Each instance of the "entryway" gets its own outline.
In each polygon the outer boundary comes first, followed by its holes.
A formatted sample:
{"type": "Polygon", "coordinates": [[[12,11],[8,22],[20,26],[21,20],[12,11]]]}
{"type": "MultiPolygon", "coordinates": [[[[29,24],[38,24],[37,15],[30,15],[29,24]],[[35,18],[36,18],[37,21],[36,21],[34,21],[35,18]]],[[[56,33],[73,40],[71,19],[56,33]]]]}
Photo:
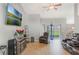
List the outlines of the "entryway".
{"type": "Polygon", "coordinates": [[[49,25],[48,26],[49,39],[52,40],[55,38],[60,38],[61,34],[61,24],[54,24],[56,25],[51,24],[49,25]]]}

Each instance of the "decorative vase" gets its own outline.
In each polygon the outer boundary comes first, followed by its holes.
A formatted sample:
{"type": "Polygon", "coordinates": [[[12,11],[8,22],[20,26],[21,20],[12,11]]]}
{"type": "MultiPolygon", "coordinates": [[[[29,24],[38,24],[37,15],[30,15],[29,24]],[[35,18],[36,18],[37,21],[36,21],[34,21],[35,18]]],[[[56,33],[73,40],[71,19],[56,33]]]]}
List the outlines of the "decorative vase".
{"type": "Polygon", "coordinates": [[[20,35],[22,35],[24,31],[23,29],[17,29],[16,32],[20,35]]]}

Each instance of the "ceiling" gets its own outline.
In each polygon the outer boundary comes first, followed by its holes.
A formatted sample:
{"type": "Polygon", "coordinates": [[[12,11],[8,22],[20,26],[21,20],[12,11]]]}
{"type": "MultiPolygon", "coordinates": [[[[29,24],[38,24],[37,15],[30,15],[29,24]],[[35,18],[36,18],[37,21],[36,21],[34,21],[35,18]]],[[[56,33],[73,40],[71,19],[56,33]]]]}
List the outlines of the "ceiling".
{"type": "Polygon", "coordinates": [[[48,10],[42,7],[47,6],[48,6],[48,3],[22,3],[21,5],[23,8],[26,14],[40,14],[41,18],[65,18],[65,17],[74,15],[74,4],[73,3],[69,3],[61,4],[63,5],[59,7],[58,10],[50,9],[52,10],[46,11],[48,10]]]}

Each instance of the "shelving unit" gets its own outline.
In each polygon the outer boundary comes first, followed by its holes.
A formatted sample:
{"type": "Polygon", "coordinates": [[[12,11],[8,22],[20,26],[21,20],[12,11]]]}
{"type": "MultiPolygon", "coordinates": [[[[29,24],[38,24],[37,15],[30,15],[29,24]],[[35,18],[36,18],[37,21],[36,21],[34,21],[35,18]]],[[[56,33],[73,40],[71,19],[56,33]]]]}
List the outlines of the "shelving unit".
{"type": "Polygon", "coordinates": [[[17,40],[17,54],[20,54],[26,47],[26,37],[23,37],[19,40],[17,40]]]}
{"type": "Polygon", "coordinates": [[[26,47],[28,39],[27,41],[28,38],[29,40],[29,33],[28,26],[25,26],[24,29],[23,33],[19,34],[21,33],[15,32],[14,37],[13,41],[12,38],[10,41],[9,39],[8,46],[9,46],[8,50],[8,54],[11,55],[17,55],[15,54],[19,55],[26,47]],[[15,43],[15,41],[16,41],[16,42],[15,43]]]}
{"type": "Polygon", "coordinates": [[[26,37],[26,41],[29,42],[30,41],[29,38],[29,29],[28,25],[26,25],[24,26],[26,37]]]}
{"type": "Polygon", "coordinates": [[[20,54],[26,47],[27,43],[29,40],[29,29],[27,25],[26,25],[22,28],[24,28],[24,32],[23,35],[22,35],[17,38],[16,37],[17,43],[17,54],[20,54]]]}

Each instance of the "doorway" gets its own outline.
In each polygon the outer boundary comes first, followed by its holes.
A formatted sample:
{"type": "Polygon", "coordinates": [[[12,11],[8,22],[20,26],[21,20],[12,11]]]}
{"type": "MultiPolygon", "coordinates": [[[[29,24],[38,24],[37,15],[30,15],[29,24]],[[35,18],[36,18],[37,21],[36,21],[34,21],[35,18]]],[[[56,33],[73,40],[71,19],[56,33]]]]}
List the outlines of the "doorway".
{"type": "Polygon", "coordinates": [[[56,25],[51,24],[49,25],[48,26],[49,39],[52,40],[55,38],[59,38],[61,34],[61,24],[54,24],[56,25]]]}

